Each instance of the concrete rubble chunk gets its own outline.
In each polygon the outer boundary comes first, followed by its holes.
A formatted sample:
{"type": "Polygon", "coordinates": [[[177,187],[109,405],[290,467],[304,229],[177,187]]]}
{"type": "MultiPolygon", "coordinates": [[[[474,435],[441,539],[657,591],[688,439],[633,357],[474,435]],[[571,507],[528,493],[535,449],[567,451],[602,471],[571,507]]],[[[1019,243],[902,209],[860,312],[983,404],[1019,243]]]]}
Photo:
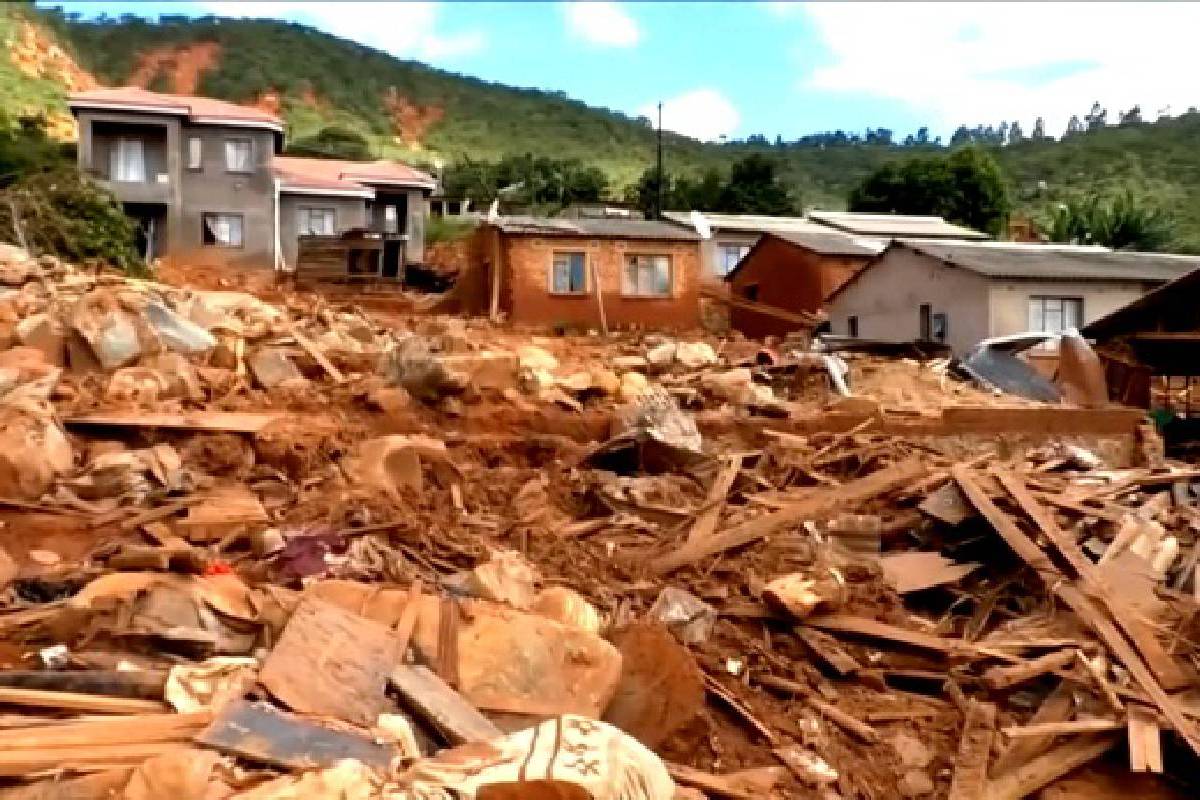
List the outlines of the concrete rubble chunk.
{"type": "Polygon", "coordinates": [[[250,369],[259,385],[267,389],[272,389],[289,382],[295,383],[304,382],[304,377],[284,349],[272,347],[262,347],[255,350],[247,360],[250,369]]]}
{"type": "Polygon", "coordinates": [[[433,353],[425,339],[414,334],[408,334],[395,339],[380,356],[379,373],[392,383],[407,390],[413,397],[428,402],[438,400],[445,394],[462,390],[464,384],[455,378],[442,360],[433,353]]]}
{"type": "Polygon", "coordinates": [[[763,597],[770,604],[798,619],[805,619],[819,609],[831,610],[844,604],[849,595],[844,580],[839,573],[831,569],[825,574],[816,574],[794,573],[782,576],[769,582],[763,590],[763,597]]]}
{"type": "Polygon", "coordinates": [[[159,339],[168,349],[180,353],[192,355],[207,352],[216,346],[217,340],[208,330],[173,311],[161,302],[151,300],[146,307],[146,316],[159,339]]]}
{"type": "Polygon", "coordinates": [[[675,360],[685,368],[693,370],[700,369],[717,363],[719,359],[715,350],[707,342],[699,342],[689,343],[683,342],[676,345],[674,356],[675,360]]]}
{"type": "Polygon", "coordinates": [[[589,632],[599,634],[603,626],[601,615],[589,601],[577,592],[569,588],[560,586],[552,586],[544,589],[537,595],[530,610],[563,624],[573,626],[589,632]]]}
{"type": "Polygon", "coordinates": [[[643,435],[667,445],[696,453],[701,451],[702,439],[694,418],[682,411],[672,396],[663,387],[651,387],[637,400],[618,409],[614,418],[618,435],[629,433],[643,435]]]}
{"type": "Polygon", "coordinates": [[[16,337],[20,344],[37,349],[44,353],[48,362],[61,367],[65,363],[66,339],[62,326],[47,313],[35,313],[20,320],[16,327],[16,337]]]}
{"type": "Polygon", "coordinates": [[[679,639],[686,644],[701,644],[709,638],[716,620],[716,609],[685,590],[672,586],[668,586],[663,588],[648,613],[650,617],[662,623],[679,639]]]}
{"type": "Polygon", "coordinates": [[[445,483],[449,485],[457,472],[444,443],[432,437],[418,434],[394,434],[367,440],[361,444],[347,466],[347,472],[358,485],[400,501],[402,488],[419,493],[425,486],[423,464],[427,463],[443,474],[445,483]]]}
{"type": "Polygon", "coordinates": [[[56,479],[69,473],[75,463],[71,444],[47,407],[33,402],[12,402],[11,393],[0,406],[0,497],[35,500],[50,490],[56,479]]]}
{"type": "Polygon", "coordinates": [[[465,587],[471,595],[480,599],[501,603],[523,610],[529,610],[533,604],[537,594],[537,585],[541,579],[539,573],[521,554],[511,550],[493,552],[489,560],[477,566],[468,573],[465,587]]]}
{"type": "MultiPolygon", "coordinates": [[[[620,677],[622,657],[616,647],[594,634],[544,617],[484,601],[461,600],[457,626],[457,690],[479,710],[515,714],[548,716],[569,713],[598,718],[613,696],[620,677]]],[[[449,607],[434,597],[423,597],[414,637],[415,645],[426,660],[433,660],[439,652],[441,616],[449,607]]]]}

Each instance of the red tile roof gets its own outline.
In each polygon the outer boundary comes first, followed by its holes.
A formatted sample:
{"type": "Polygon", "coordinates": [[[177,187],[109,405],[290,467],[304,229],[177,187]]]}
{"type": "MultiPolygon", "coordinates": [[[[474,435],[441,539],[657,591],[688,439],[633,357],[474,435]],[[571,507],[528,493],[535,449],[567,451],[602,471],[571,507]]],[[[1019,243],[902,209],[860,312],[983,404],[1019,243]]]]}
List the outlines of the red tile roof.
{"type": "Polygon", "coordinates": [[[129,108],[151,112],[186,115],[193,121],[225,122],[257,125],[283,131],[283,121],[278,117],[260,109],[211,98],[153,92],[135,87],[103,88],[73,93],[69,97],[68,104],[73,108],[104,108],[125,109],[129,108]]]}
{"type": "Polygon", "coordinates": [[[375,185],[393,185],[433,189],[437,182],[427,174],[398,162],[383,160],[363,162],[334,159],[305,158],[285,156],[276,156],[273,162],[275,172],[285,186],[316,189],[323,188],[346,190],[363,189],[375,185]]]}

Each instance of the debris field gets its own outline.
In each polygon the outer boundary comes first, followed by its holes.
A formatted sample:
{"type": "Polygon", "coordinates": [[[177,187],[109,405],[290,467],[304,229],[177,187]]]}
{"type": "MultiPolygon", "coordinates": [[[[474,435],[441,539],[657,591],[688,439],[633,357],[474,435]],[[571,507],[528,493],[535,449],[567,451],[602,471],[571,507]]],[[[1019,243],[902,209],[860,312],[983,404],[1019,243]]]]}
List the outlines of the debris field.
{"type": "Polygon", "coordinates": [[[473,319],[365,308],[351,296],[200,289],[133,279],[3,247],[0,267],[0,799],[531,798],[949,798],[1190,797],[1197,793],[1200,469],[1164,459],[1160,442],[1135,409],[1032,402],[957,378],[945,361],[821,351],[802,337],[782,343],[644,333],[548,336],[473,319]]]}

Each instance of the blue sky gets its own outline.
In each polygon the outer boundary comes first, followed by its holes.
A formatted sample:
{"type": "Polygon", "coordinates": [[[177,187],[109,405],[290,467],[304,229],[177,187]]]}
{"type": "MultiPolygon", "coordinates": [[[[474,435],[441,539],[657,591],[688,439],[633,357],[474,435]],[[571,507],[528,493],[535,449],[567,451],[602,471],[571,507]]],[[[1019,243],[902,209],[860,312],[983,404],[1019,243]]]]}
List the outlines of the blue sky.
{"type": "Polygon", "coordinates": [[[704,139],[760,133],[787,139],[815,131],[887,126],[901,136],[923,125],[946,136],[958,125],[1018,119],[1028,132],[1037,116],[1045,117],[1048,133],[1059,134],[1072,113],[1082,114],[1098,99],[1115,122],[1118,110],[1140,103],[1144,117],[1180,112],[1200,101],[1191,76],[1192,33],[1200,27],[1200,4],[1182,3],[717,3],[596,2],[452,3],[315,3],[280,0],[273,2],[156,2],[63,3],[85,15],[133,13],[153,17],[159,13],[271,17],[299,21],[404,57],[501,83],[562,91],[586,102],[638,114],[664,101],[664,126],[704,139]]]}

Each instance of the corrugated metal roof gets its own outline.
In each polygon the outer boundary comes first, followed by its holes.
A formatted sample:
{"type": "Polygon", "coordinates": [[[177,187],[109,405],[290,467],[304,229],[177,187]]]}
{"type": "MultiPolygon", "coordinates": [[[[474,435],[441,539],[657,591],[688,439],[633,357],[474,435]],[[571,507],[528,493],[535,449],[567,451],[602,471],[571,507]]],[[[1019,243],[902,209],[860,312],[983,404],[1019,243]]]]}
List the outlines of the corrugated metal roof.
{"type": "Polygon", "coordinates": [[[882,241],[859,237],[854,237],[830,230],[812,230],[785,232],[781,231],[771,232],[767,234],[790,242],[823,255],[872,256],[882,252],[886,245],[882,241]]]}
{"type": "Polygon", "coordinates": [[[692,230],[683,228],[677,225],[660,221],[607,218],[554,219],[522,216],[500,217],[493,222],[504,233],[521,235],[548,236],[653,239],[685,241],[697,241],[701,238],[692,230]]]}
{"type": "Polygon", "coordinates": [[[1115,251],[1096,247],[996,242],[957,242],[903,239],[897,244],[940,260],[948,264],[991,277],[1030,279],[1166,281],[1177,278],[1200,266],[1200,256],[1115,251]]]}
{"type": "MultiPolygon", "coordinates": [[[[712,229],[762,233],[767,232],[817,230],[825,230],[824,226],[818,225],[801,217],[797,217],[699,212],[712,229]]],[[[664,219],[692,228],[692,212],[668,211],[663,213],[664,219]]]]}
{"type": "Polygon", "coordinates": [[[988,239],[987,234],[947,222],[939,216],[926,216],[826,211],[813,210],[806,215],[809,219],[827,226],[859,235],[892,238],[919,238],[988,239]]]}
{"type": "Polygon", "coordinates": [[[193,119],[216,122],[227,121],[236,123],[259,124],[282,131],[283,123],[279,117],[263,110],[212,98],[154,92],[136,87],[118,87],[114,88],[101,88],[73,93],[69,96],[68,105],[72,107],[90,107],[135,108],[160,113],[184,114],[193,119]]]}

